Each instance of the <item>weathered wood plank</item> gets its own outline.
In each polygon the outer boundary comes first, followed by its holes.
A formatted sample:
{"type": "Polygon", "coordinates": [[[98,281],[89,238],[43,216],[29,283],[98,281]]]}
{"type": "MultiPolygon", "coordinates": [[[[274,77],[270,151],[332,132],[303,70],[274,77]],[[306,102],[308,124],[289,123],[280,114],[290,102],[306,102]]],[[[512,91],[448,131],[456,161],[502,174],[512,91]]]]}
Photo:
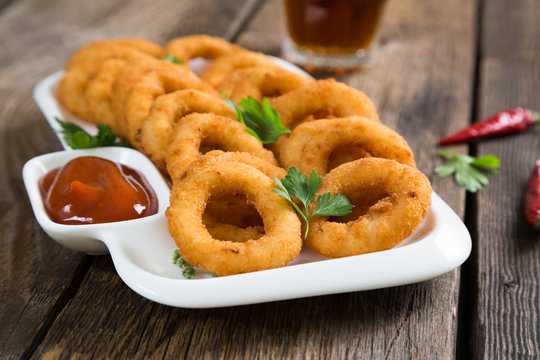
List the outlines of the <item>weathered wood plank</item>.
{"type": "Polygon", "coordinates": [[[156,304],[137,295],[120,280],[108,256],[99,256],[96,260],[76,295],[59,315],[44,341],[32,356],[37,359],[52,359],[77,357],[90,359],[107,358],[124,358],[135,359],[162,358],[169,351],[176,358],[184,358],[193,332],[199,322],[203,322],[206,316],[206,310],[194,310],[176,309],[156,304]]]}
{"type": "MultiPolygon", "coordinates": [[[[217,35],[234,36],[259,0],[242,1],[238,0],[215,2],[211,0],[187,1],[156,0],[151,5],[144,1],[97,1],[85,3],[62,1],[46,4],[39,1],[26,0],[7,3],[0,10],[0,107],[0,215],[0,338],[0,352],[2,358],[17,358],[31,355],[64,304],[78,287],[91,262],[90,258],[57,245],[43,233],[34,219],[21,179],[22,166],[30,157],[62,149],[56,137],[43,119],[31,96],[33,86],[43,77],[62,68],[68,57],[82,45],[99,38],[127,36],[144,38],[161,43],[176,36],[202,32],[217,35]]],[[[91,330],[98,329],[110,320],[101,316],[100,312],[107,314],[106,309],[91,308],[83,320],[75,310],[61,316],[96,325],[91,330]]],[[[56,326],[40,351],[45,352],[58,350],[67,329],[56,326]]],[[[108,304],[112,312],[117,305],[108,297],[93,293],[100,288],[93,288],[87,304],[109,300],[108,304]]],[[[145,302],[137,314],[143,314],[143,322],[162,310],[152,310],[154,305],[145,302]]],[[[97,276],[110,265],[110,260],[99,260],[90,277],[97,276]]],[[[113,274],[105,291],[122,285],[118,276],[113,274]]],[[[73,336],[83,343],[92,333],[81,331],[73,336]]],[[[105,347],[107,352],[97,353],[99,358],[125,349],[121,347],[112,349],[105,347]]],[[[132,321],[119,315],[113,322],[132,321]]],[[[100,341],[110,341],[109,334],[103,333],[100,341]]],[[[130,294],[137,303],[143,299],[134,294],[130,294]]],[[[140,350],[142,354],[153,346],[145,346],[140,350]]],[[[156,333],[150,332],[148,343],[156,333]]]]}
{"type": "MultiPolygon", "coordinates": [[[[540,154],[540,129],[536,128],[529,132],[482,142],[478,146],[478,155],[495,154],[501,158],[501,173],[491,178],[491,185],[478,195],[477,234],[478,232],[474,284],[477,292],[469,351],[478,358],[491,359],[498,358],[531,359],[540,357],[540,252],[539,235],[526,223],[523,211],[523,199],[528,179],[540,154]]],[[[524,0],[509,2],[495,0],[484,2],[482,49],[480,67],[479,109],[477,118],[481,119],[503,109],[518,106],[540,109],[540,41],[538,37],[540,26],[537,20],[540,15],[540,2],[524,0]]]]}
{"type": "MultiPolygon", "coordinates": [[[[189,358],[404,358],[455,358],[459,280],[459,271],[454,271],[432,281],[390,289],[296,300],[238,308],[210,310],[207,322],[200,332],[194,332],[189,358]]],[[[381,42],[374,67],[366,71],[341,77],[340,79],[366,92],[377,105],[383,122],[403,134],[415,152],[419,168],[429,175],[435,189],[463,217],[465,200],[464,191],[455,187],[451,181],[442,181],[433,175],[433,170],[439,163],[436,157],[436,140],[444,134],[464,126],[470,121],[475,45],[475,2],[464,1],[440,3],[401,1],[391,1],[383,28],[381,42]]],[[[267,1],[260,12],[238,39],[241,44],[252,49],[274,54],[279,54],[279,36],[274,30],[278,12],[278,1],[267,1]]],[[[453,149],[465,151],[466,147],[461,146],[453,149]]]]}

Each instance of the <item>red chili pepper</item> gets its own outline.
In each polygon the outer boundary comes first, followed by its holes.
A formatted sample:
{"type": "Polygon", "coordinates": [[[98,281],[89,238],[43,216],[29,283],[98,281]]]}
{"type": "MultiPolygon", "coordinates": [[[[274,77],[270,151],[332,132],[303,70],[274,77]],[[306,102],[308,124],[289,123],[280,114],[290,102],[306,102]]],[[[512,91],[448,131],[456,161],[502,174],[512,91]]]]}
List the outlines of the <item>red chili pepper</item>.
{"type": "Polygon", "coordinates": [[[536,230],[540,230],[540,160],[538,160],[529,181],[525,197],[525,212],[527,220],[536,230]]]}
{"type": "Polygon", "coordinates": [[[482,121],[475,123],[468,127],[454,134],[442,139],[437,143],[440,145],[446,145],[458,143],[505,134],[516,132],[522,132],[528,130],[535,123],[540,122],[540,113],[534,112],[530,110],[518,107],[500,112],[482,121]]]}

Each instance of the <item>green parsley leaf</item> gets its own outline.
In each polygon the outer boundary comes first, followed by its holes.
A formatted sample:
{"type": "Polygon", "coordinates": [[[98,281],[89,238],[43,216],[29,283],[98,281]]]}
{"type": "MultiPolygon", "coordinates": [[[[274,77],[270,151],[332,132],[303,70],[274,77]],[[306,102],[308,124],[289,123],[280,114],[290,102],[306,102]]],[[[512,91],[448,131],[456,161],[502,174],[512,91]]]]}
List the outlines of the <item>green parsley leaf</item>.
{"type": "Polygon", "coordinates": [[[64,139],[69,146],[74,149],[83,149],[100,147],[105,146],[129,146],[122,142],[116,143],[116,135],[113,133],[108,125],[97,125],[98,131],[97,136],[92,136],[76,124],[65,122],[55,116],[55,120],[59,123],[62,128],[61,132],[63,135],[64,139]]]}
{"type": "Polygon", "coordinates": [[[332,196],[330,192],[318,196],[315,208],[310,215],[308,209],[309,205],[313,199],[322,181],[314,169],[308,178],[305,174],[301,174],[299,170],[295,167],[291,167],[284,179],[274,178],[274,182],[278,185],[279,189],[271,189],[287,200],[291,204],[304,220],[306,224],[304,238],[306,238],[309,231],[309,222],[312,217],[317,215],[322,216],[341,216],[349,214],[354,206],[346,195],[338,194],[332,196]],[[291,197],[294,197],[300,201],[304,208],[303,212],[291,197]]]}
{"type": "Polygon", "coordinates": [[[354,207],[347,196],[341,194],[337,194],[333,196],[332,197],[330,192],[318,196],[317,200],[317,206],[311,216],[319,215],[320,216],[341,216],[349,214],[351,211],[352,207],[354,207]]]}
{"type": "Polygon", "coordinates": [[[172,259],[175,264],[182,269],[182,276],[188,279],[195,275],[196,271],[194,267],[190,264],[180,255],[179,250],[180,249],[175,249],[173,253],[172,259]]]}
{"type": "Polygon", "coordinates": [[[440,177],[444,178],[453,175],[456,183],[460,186],[465,187],[467,191],[474,193],[481,189],[489,184],[489,178],[483,173],[488,173],[497,174],[500,166],[500,159],[493,155],[488,155],[476,158],[471,156],[456,153],[448,151],[439,151],[438,155],[442,157],[450,159],[449,163],[436,168],[435,171],[440,177]]]}
{"type": "Polygon", "coordinates": [[[181,59],[176,57],[170,53],[166,53],[164,60],[166,60],[174,64],[179,65],[184,65],[184,61],[181,59]]]}
{"type": "Polygon", "coordinates": [[[245,99],[240,99],[240,108],[232,101],[226,97],[225,93],[222,93],[225,103],[237,114],[237,120],[246,126],[246,131],[251,135],[264,144],[276,142],[283,134],[292,132],[281,123],[279,115],[271,105],[267,99],[263,97],[262,106],[257,100],[250,96],[245,99]]]}

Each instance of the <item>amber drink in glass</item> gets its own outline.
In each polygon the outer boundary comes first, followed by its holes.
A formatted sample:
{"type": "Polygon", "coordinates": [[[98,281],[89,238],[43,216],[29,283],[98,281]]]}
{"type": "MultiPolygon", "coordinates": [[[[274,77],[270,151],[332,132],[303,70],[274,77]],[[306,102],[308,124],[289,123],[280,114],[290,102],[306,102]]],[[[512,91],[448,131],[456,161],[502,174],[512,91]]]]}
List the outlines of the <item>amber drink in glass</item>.
{"type": "Polygon", "coordinates": [[[282,47],[283,54],[286,59],[304,67],[309,70],[324,70],[341,69],[348,70],[357,68],[367,63],[370,51],[373,45],[383,12],[385,0],[283,0],[285,15],[285,32],[282,47]]]}

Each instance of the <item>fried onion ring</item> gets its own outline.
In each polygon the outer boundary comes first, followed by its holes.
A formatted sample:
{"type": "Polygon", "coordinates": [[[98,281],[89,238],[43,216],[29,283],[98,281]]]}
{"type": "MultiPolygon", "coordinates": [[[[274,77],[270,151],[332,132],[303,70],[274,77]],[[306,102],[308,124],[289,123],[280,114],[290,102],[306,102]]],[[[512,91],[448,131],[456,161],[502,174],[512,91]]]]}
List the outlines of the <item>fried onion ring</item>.
{"type": "Polygon", "coordinates": [[[166,44],[165,51],[182,60],[186,66],[192,58],[201,57],[207,59],[213,59],[242,49],[237,45],[232,44],[222,38],[205,35],[193,35],[173,39],[166,44]]]}
{"type": "Polygon", "coordinates": [[[126,65],[120,70],[118,74],[112,90],[112,96],[111,101],[116,120],[118,123],[118,127],[121,128],[121,124],[124,113],[124,108],[126,100],[133,86],[137,84],[145,74],[165,68],[174,68],[180,66],[172,63],[166,60],[161,60],[153,58],[147,57],[148,58],[131,60],[126,61],[126,65]]]}
{"type": "Polygon", "coordinates": [[[237,115],[220,99],[198,90],[179,90],[174,92],[160,96],[155,100],[151,108],[148,116],[143,123],[140,135],[140,148],[154,163],[158,168],[164,171],[167,169],[165,164],[167,145],[175,124],[183,117],[192,113],[211,113],[235,119],[237,115]]]}
{"type": "Polygon", "coordinates": [[[377,121],[379,120],[375,106],[371,100],[362,92],[332,79],[315,81],[272,100],[271,103],[280,115],[282,123],[288,128],[292,130],[301,123],[323,118],[354,116],[352,115],[362,116],[377,121]]]}
{"type": "Polygon", "coordinates": [[[144,58],[151,58],[150,56],[134,48],[120,45],[114,46],[104,46],[95,48],[96,53],[89,59],[83,61],[79,61],[74,65],[68,68],[64,76],[59,83],[58,88],[58,95],[59,99],[67,109],[80,118],[91,122],[92,118],[88,111],[85,95],[88,85],[106,60],[113,58],[124,59],[131,59],[134,61],[143,61],[144,58]]]}
{"type": "MultiPolygon", "coordinates": [[[[286,94],[270,100],[271,103],[280,116],[282,122],[288,129],[292,130],[302,123],[320,119],[352,116],[356,115],[379,121],[375,106],[369,98],[362,92],[332,79],[320,80],[298,88],[286,94]]],[[[270,144],[269,148],[278,156],[283,145],[287,140],[289,135],[284,133],[276,143],[270,144]]]]}
{"type": "Polygon", "coordinates": [[[246,132],[244,125],[236,121],[229,118],[212,114],[201,114],[196,113],[185,116],[178,121],[170,138],[167,150],[167,158],[166,156],[167,169],[174,182],[190,164],[201,156],[201,148],[206,147],[214,150],[218,149],[228,151],[235,151],[246,152],[258,157],[271,164],[278,164],[272,153],[264,148],[261,143],[252,136],[246,132]]]}
{"type": "Polygon", "coordinates": [[[198,167],[196,172],[186,171],[183,180],[174,182],[171,194],[171,204],[166,213],[169,230],[183,257],[190,263],[212,273],[222,276],[264,270],[284,266],[298,255],[301,249],[300,222],[294,211],[285,200],[272,190],[273,182],[271,178],[253,167],[239,162],[221,161],[198,167]],[[263,219],[265,234],[256,240],[251,239],[244,242],[220,241],[211,236],[201,219],[208,200],[213,195],[242,193],[252,202],[263,219]]]}
{"type": "Polygon", "coordinates": [[[110,56],[111,52],[117,54],[119,48],[130,48],[146,54],[152,57],[159,58],[164,56],[164,49],[159,45],[146,40],[133,38],[119,38],[115,39],[108,39],[96,41],[84,46],[71,56],[66,66],[66,71],[78,65],[91,63],[98,66],[110,56]]]}
{"type": "Polygon", "coordinates": [[[127,138],[134,147],[138,148],[139,144],[139,136],[144,120],[149,114],[152,105],[154,101],[158,96],[179,90],[188,89],[194,89],[203,91],[218,98],[219,95],[212,87],[201,80],[185,66],[175,66],[173,67],[164,67],[157,70],[149,72],[143,76],[137,84],[133,86],[124,104],[124,112],[123,117],[119,119],[122,131],[127,138]]]}
{"type": "MultiPolygon", "coordinates": [[[[330,157],[339,147],[341,151],[347,152],[347,146],[351,146],[360,156],[358,147],[364,149],[366,153],[362,157],[370,156],[391,159],[410,166],[416,167],[412,151],[404,139],[397,133],[388,127],[382,124],[363,117],[353,116],[344,118],[328,119],[304,123],[293,130],[289,138],[282,147],[279,158],[281,165],[287,168],[293,166],[297,167],[302,173],[309,173],[314,169],[320,176],[324,175],[330,170],[329,163],[330,157]]],[[[348,161],[357,160],[353,158],[348,161]]]]}
{"type": "Polygon", "coordinates": [[[376,158],[363,158],[337,167],[325,176],[315,197],[327,192],[347,195],[355,206],[351,215],[337,218],[315,217],[310,225],[310,230],[305,243],[319,253],[329,257],[339,257],[350,256],[390,249],[411,235],[428,213],[431,202],[431,187],[428,179],[416,169],[392,160],[376,158]]]}
{"type": "Polygon", "coordinates": [[[105,61],[100,68],[97,73],[89,83],[85,92],[84,97],[86,100],[89,118],[87,120],[96,124],[105,124],[111,127],[112,131],[119,136],[122,136],[120,129],[117,125],[114,111],[112,106],[113,86],[120,71],[126,65],[126,61],[122,59],[113,58],[105,61]]]}
{"type": "Polygon", "coordinates": [[[214,87],[218,86],[227,76],[235,70],[257,66],[277,66],[269,57],[261,53],[246,51],[239,51],[226,55],[222,56],[213,61],[201,75],[201,79],[207,82],[214,87]]]}
{"type": "Polygon", "coordinates": [[[232,100],[238,103],[240,99],[245,98],[249,95],[256,99],[257,101],[261,101],[263,97],[271,98],[276,97],[289,92],[302,86],[313,83],[312,79],[296,74],[290,72],[275,66],[255,66],[250,68],[239,69],[226,76],[216,88],[220,91],[225,92],[226,96],[232,100]]]}
{"type": "MultiPolygon", "coordinates": [[[[240,195],[229,194],[221,197],[211,197],[208,201],[206,209],[203,216],[203,222],[212,236],[217,239],[241,242],[251,239],[256,239],[264,235],[264,227],[261,221],[260,215],[250,202],[245,197],[240,195]]],[[[239,162],[254,167],[271,178],[282,178],[287,174],[285,170],[249,153],[243,152],[224,152],[219,150],[215,150],[207,153],[191,164],[186,171],[190,171],[195,172],[198,167],[225,161],[239,162]]]]}

